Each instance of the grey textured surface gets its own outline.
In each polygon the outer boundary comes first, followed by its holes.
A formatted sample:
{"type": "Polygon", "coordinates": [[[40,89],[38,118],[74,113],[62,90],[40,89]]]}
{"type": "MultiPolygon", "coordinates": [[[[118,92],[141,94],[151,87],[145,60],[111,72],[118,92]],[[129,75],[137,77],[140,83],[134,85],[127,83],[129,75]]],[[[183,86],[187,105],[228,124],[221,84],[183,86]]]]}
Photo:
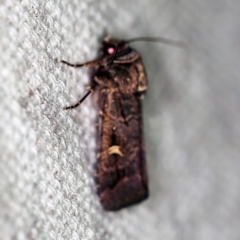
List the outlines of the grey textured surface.
{"type": "Polygon", "coordinates": [[[240,238],[240,181],[239,177],[240,167],[240,109],[239,59],[240,53],[239,40],[240,4],[236,2],[198,0],[190,1],[145,0],[139,1],[81,1],[77,0],[60,2],[51,0],[30,1],[24,0],[19,3],[12,0],[0,2],[0,106],[1,110],[0,127],[0,192],[0,239],[147,239],[188,240],[227,239],[236,240],[240,238]],[[95,191],[92,175],[92,166],[95,160],[94,118],[96,114],[90,97],[81,107],[70,112],[63,111],[62,107],[74,103],[84,94],[88,80],[87,69],[74,70],[55,62],[54,58],[82,62],[92,59],[96,56],[100,38],[105,30],[115,37],[126,38],[138,36],[161,36],[185,41],[188,47],[184,50],[159,44],[135,43],[134,47],[142,54],[149,80],[149,89],[144,104],[145,137],[147,146],[150,192],[150,198],[139,205],[114,213],[107,213],[101,210],[95,191]]]}

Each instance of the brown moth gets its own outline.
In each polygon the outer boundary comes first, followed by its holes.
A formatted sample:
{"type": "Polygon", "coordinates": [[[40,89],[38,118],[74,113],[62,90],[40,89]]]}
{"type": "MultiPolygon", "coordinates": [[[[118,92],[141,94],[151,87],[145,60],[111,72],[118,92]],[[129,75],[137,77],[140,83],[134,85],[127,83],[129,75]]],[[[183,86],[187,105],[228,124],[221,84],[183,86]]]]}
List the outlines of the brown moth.
{"type": "Polygon", "coordinates": [[[141,40],[152,41],[160,41],[168,44],[179,45],[180,43],[162,38],[139,38],[128,40],[119,40],[111,37],[107,37],[103,40],[98,59],[82,64],[72,64],[65,61],[60,61],[63,63],[73,67],[79,67],[86,66],[93,67],[93,73],[91,78],[90,89],[78,103],[65,109],[71,109],[75,108],[82,103],[91,92],[95,93],[97,97],[98,114],[97,129],[97,159],[95,175],[95,179],[97,186],[97,192],[99,196],[102,207],[106,210],[113,211],[142,201],[147,198],[149,193],[148,189],[145,148],[143,137],[143,123],[141,111],[141,101],[147,89],[147,79],[143,64],[139,53],[129,46],[130,42],[141,40]]]}

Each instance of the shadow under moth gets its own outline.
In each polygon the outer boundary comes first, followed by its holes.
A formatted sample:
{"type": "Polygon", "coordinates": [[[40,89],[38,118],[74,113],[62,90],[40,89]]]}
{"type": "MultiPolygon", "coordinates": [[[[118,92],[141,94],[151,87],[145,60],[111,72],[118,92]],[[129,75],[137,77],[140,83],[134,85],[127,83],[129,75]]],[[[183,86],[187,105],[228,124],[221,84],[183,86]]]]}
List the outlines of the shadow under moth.
{"type": "Polygon", "coordinates": [[[99,56],[96,60],[80,64],[72,64],[62,60],[61,62],[72,67],[92,67],[93,71],[90,84],[90,89],[76,105],[63,108],[66,110],[75,108],[81,104],[92,91],[97,97],[98,116],[97,125],[97,158],[95,174],[95,180],[97,187],[97,192],[102,206],[105,210],[112,211],[120,209],[142,201],[148,197],[148,186],[146,165],[145,148],[143,136],[143,123],[141,111],[141,100],[146,92],[147,88],[147,79],[143,64],[139,53],[129,46],[129,42],[140,41],[157,41],[172,45],[181,45],[180,42],[170,40],[162,38],[147,38],[143,37],[126,40],[121,40],[110,37],[105,37],[102,43],[99,56]]]}

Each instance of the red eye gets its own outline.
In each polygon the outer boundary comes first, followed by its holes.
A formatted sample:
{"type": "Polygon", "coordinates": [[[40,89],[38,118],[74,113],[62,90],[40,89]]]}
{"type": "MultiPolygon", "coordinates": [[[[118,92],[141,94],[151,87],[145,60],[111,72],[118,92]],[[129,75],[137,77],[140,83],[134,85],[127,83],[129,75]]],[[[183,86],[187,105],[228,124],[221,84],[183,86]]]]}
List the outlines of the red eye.
{"type": "Polygon", "coordinates": [[[115,49],[113,47],[109,47],[107,50],[108,54],[110,54],[110,55],[114,53],[115,51],[115,49]]]}

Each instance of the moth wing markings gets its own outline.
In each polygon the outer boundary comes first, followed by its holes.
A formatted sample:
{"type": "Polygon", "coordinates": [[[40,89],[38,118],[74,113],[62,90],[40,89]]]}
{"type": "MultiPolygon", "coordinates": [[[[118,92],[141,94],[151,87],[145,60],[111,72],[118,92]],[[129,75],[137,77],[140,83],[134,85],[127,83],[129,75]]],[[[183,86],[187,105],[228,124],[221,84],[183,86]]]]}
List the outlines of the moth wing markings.
{"type": "MultiPolygon", "coordinates": [[[[102,99],[105,99],[100,107],[104,111],[99,118],[99,126],[101,126],[98,134],[101,139],[98,142],[102,160],[100,162],[110,163],[111,167],[109,166],[101,167],[108,173],[112,172],[111,174],[121,178],[133,174],[139,170],[144,171],[142,166],[145,161],[145,153],[142,135],[141,103],[137,96],[133,94],[126,98],[122,97],[121,94],[115,93],[110,96],[103,96],[102,99]],[[109,109],[112,109],[114,113],[120,114],[115,116],[111,116],[109,109]],[[112,107],[105,108],[103,104],[107,102],[112,107]],[[110,141],[115,137],[115,143],[110,141]]],[[[140,176],[141,172],[139,172],[140,176]]]]}
{"type": "MultiPolygon", "coordinates": [[[[133,110],[132,116],[129,120],[127,124],[121,119],[116,120],[114,124],[116,126],[115,133],[117,137],[117,141],[121,141],[121,144],[117,144],[123,147],[124,157],[117,154],[110,155],[108,159],[113,159],[117,167],[115,172],[112,171],[113,175],[108,175],[111,179],[99,193],[101,202],[105,209],[112,210],[116,210],[129,205],[140,202],[148,197],[147,177],[146,170],[146,163],[144,145],[142,135],[142,125],[140,112],[134,112],[133,110]]],[[[132,95],[131,99],[124,100],[124,105],[129,103],[129,101],[134,101],[138,103],[137,110],[140,110],[140,101],[137,96],[132,95]]]]}
{"type": "Polygon", "coordinates": [[[118,169],[121,173],[121,177],[128,177],[132,175],[137,174],[141,175],[144,170],[142,169],[145,161],[145,153],[143,140],[142,135],[142,128],[141,107],[141,103],[139,99],[134,95],[126,99],[120,99],[121,105],[124,111],[118,111],[124,114],[121,118],[117,118],[115,124],[117,126],[115,132],[117,143],[116,145],[119,145],[121,150],[122,150],[123,156],[116,156],[117,160],[117,165],[118,169]]]}
{"type": "Polygon", "coordinates": [[[138,96],[141,100],[143,98],[146,92],[148,86],[147,85],[147,79],[145,69],[142,63],[141,59],[139,59],[137,63],[134,66],[137,77],[136,82],[137,80],[137,84],[136,93],[138,93],[138,96]]]}
{"type": "Polygon", "coordinates": [[[148,195],[146,165],[145,152],[142,131],[141,104],[139,97],[145,93],[147,86],[145,73],[139,73],[143,68],[141,59],[137,59],[132,65],[131,69],[127,69],[124,64],[116,66],[114,64],[109,71],[115,74],[113,79],[106,81],[109,85],[105,85],[100,94],[98,107],[104,112],[99,117],[98,140],[98,156],[96,170],[97,187],[101,202],[104,208],[110,210],[116,210],[120,208],[144,200],[148,195]],[[119,84],[117,88],[114,84],[119,84]],[[110,86],[111,81],[112,86],[110,86]]]}
{"type": "Polygon", "coordinates": [[[110,114],[113,112],[114,102],[112,102],[113,95],[112,97],[113,92],[105,90],[100,93],[101,95],[99,99],[99,108],[103,113],[98,115],[97,144],[97,149],[98,155],[97,153],[96,173],[95,177],[98,184],[98,192],[102,192],[107,188],[113,188],[119,180],[118,178],[116,161],[115,154],[109,155],[108,148],[112,146],[112,142],[113,134],[112,136],[114,126],[113,121],[113,116],[110,114]]]}

